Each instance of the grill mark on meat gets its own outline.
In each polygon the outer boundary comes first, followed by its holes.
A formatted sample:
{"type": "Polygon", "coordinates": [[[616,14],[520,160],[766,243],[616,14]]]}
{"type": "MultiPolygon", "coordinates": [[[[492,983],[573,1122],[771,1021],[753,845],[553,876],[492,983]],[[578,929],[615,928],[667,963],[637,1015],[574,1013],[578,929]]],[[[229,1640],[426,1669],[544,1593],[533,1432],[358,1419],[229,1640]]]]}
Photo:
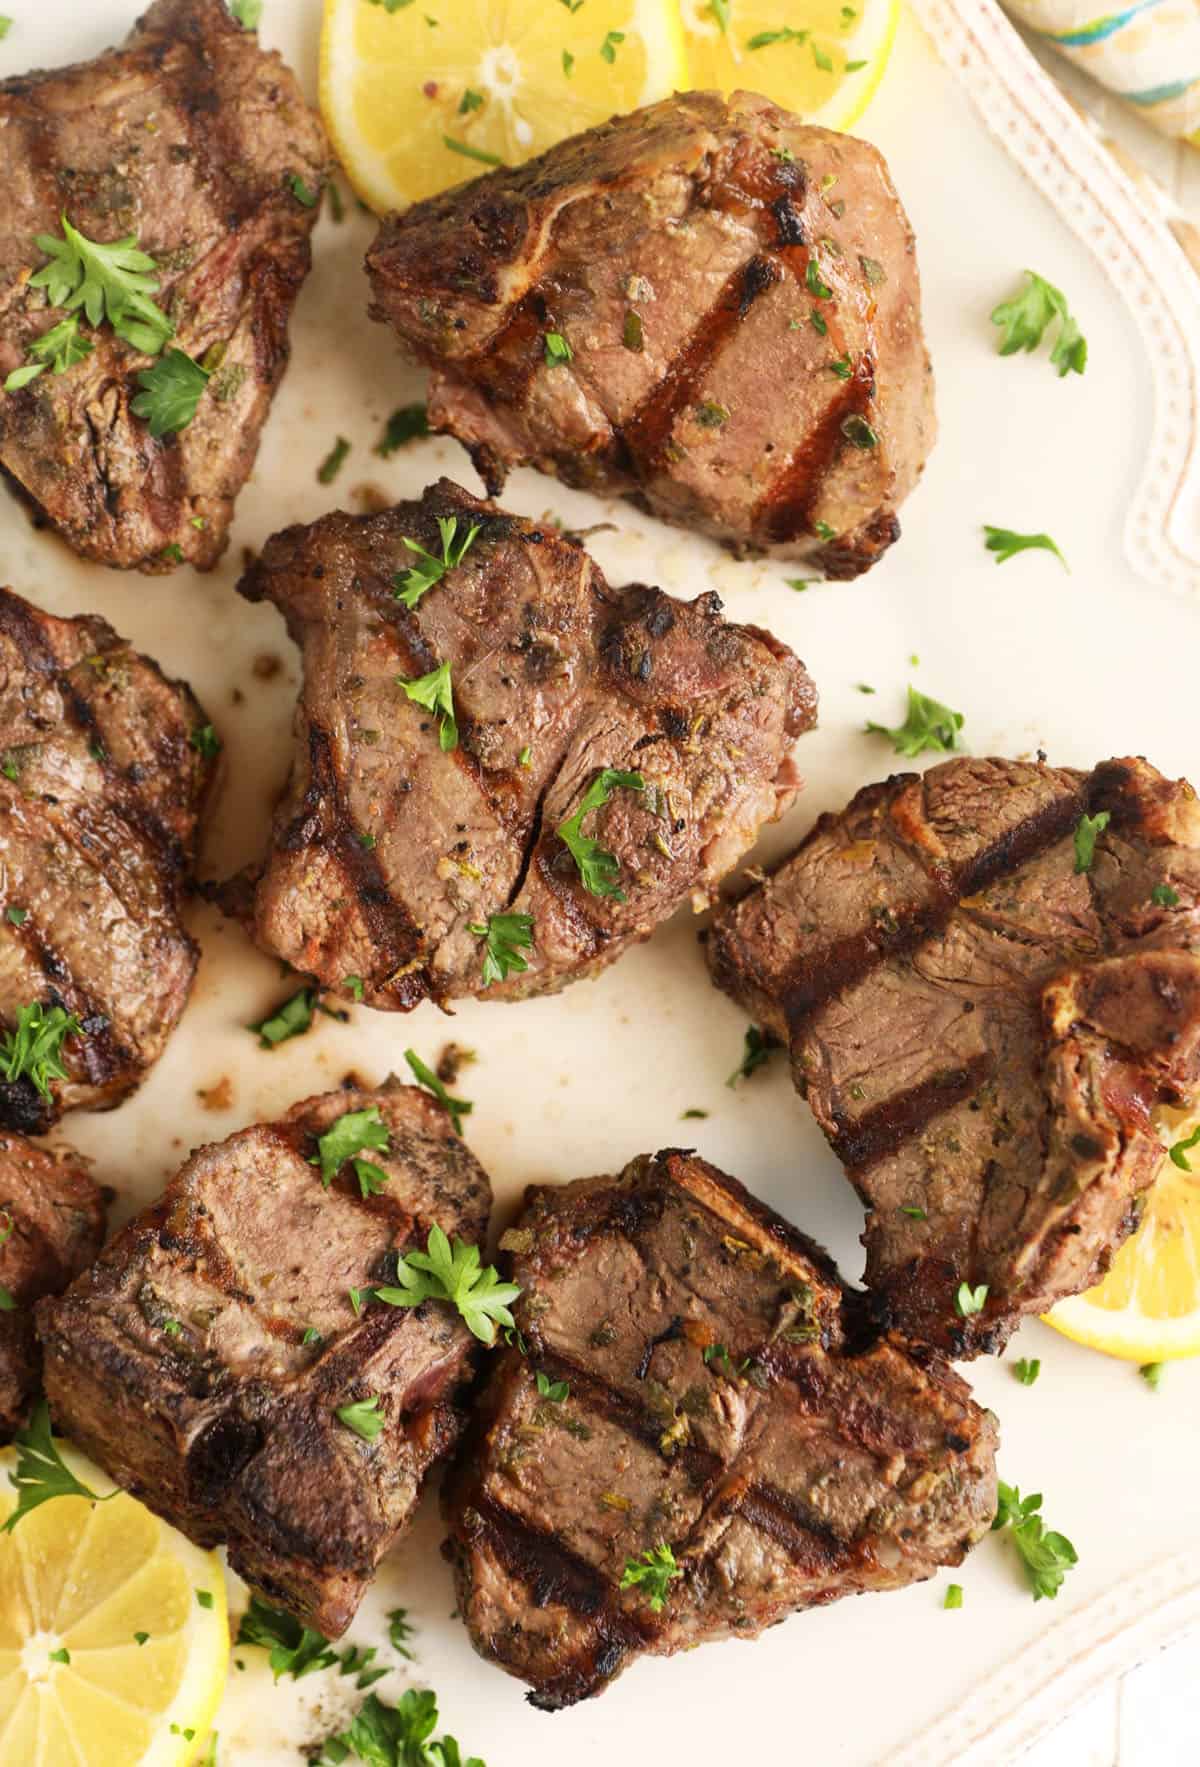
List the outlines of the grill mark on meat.
{"type": "Polygon", "coordinates": [[[896,1152],[906,1141],[922,1133],[940,1115],[974,1094],[994,1071],[991,1057],[979,1056],[959,1068],[943,1072],[924,1080],[907,1092],[898,1094],[852,1121],[836,1110],[831,1145],[852,1176],[862,1173],[879,1160],[896,1152]]]}
{"type": "Polygon", "coordinates": [[[540,365],[544,334],[550,326],[546,298],[539,286],[528,292],[515,306],[486,347],[462,365],[461,374],[477,379],[490,399],[503,403],[520,402],[540,365]]]}
{"type": "Polygon", "coordinates": [[[843,449],[849,446],[842,427],[855,414],[866,419],[873,398],[875,370],[872,357],[865,352],[857,359],[850,379],[842,383],[823,417],[808,430],[801,445],[791,456],[758,502],[752,518],[753,529],[771,542],[782,542],[799,531],[810,531],[813,508],[822,494],[824,478],[843,449]]]}
{"type": "Polygon", "coordinates": [[[776,258],[757,254],[731,275],[718,298],[665,369],[651,394],[626,422],[617,427],[618,445],[626,452],[640,474],[648,478],[662,467],[674,425],[684,408],[694,400],[728,340],[744,320],[755,300],[783,274],[776,258]]]}
{"type": "Polygon", "coordinates": [[[830,1575],[846,1568],[847,1559],[855,1556],[853,1544],[840,1539],[824,1520],[765,1482],[753,1481],[743,1485],[730,1511],[784,1547],[790,1558],[808,1573],[830,1575]]]}
{"type": "MultiPolygon", "coordinates": [[[[370,977],[373,986],[385,986],[396,971],[410,962],[421,950],[421,931],[403,903],[388,892],[379,861],[373,850],[363,846],[349,812],[328,732],[313,720],[308,728],[309,781],[304,800],[291,825],[280,835],[279,844],[286,852],[314,846],[331,850],[363,915],[376,959],[370,977]]],[[[428,993],[428,979],[424,971],[403,977],[405,997],[422,998],[428,993]]]]}

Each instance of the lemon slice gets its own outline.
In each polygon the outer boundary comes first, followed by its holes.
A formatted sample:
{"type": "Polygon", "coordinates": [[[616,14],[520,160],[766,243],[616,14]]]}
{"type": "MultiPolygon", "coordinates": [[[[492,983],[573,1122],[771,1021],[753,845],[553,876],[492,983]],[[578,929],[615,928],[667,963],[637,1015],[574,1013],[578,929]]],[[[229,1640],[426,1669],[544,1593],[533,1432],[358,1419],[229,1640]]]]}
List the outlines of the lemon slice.
{"type": "Polygon", "coordinates": [[[321,47],[320,95],[322,112],[346,174],[359,196],[378,212],[399,209],[499,163],[518,164],[574,133],[687,86],[687,70],[680,22],[672,0],[325,0],[321,47]]]}
{"type": "Polygon", "coordinates": [[[678,0],[685,32],[691,87],[729,92],[741,88],[761,93],[810,122],[845,131],[862,115],[882,78],[892,46],[900,11],[900,0],[790,0],[783,6],[776,0],[678,0]]]}
{"type": "MultiPolygon", "coordinates": [[[[23,1516],[11,1533],[0,1533],[0,1767],[181,1767],[200,1760],[225,1680],[229,1649],[223,1574],[217,1554],[202,1551],[127,1494],[97,1504],[78,1496],[55,1497],[23,1516]]],[[[115,1487],[97,1468],[59,1443],[70,1471],[101,1496],[115,1487]]],[[[10,1515],[16,1500],[7,1475],[16,1470],[16,1453],[0,1451],[0,1521],[10,1515]]]]}
{"type": "MultiPolygon", "coordinates": [[[[1073,1340],[1113,1356],[1147,1364],[1200,1354],[1200,1141],[1193,1150],[1180,1154],[1192,1166],[1190,1172],[1168,1159],[1148,1196],[1142,1224],[1116,1255],[1109,1273],[1097,1288],[1059,1303],[1046,1317],[1046,1322],[1073,1340]]],[[[1200,1117],[1186,1118],[1180,1113],[1163,1112],[1165,1137],[1169,1145],[1185,1140],[1200,1128],[1200,1117]]]]}

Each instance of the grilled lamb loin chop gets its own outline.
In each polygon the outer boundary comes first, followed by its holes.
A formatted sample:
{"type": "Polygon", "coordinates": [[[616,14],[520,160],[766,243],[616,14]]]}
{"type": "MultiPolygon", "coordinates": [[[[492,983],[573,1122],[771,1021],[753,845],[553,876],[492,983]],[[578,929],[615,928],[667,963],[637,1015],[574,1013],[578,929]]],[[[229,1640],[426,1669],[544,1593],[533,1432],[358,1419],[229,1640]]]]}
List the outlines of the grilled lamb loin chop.
{"type": "Polygon", "coordinates": [[[1095,1284],[1139,1218],[1139,1196],[1154,1180],[1163,1152],[1150,1115],[1159,1102],[1183,1103],[1200,1083],[1200,811],[1192,786],[1167,780],[1142,759],[1111,760],[1086,773],[1027,763],[962,758],[860,790],[842,815],[822,817],[795,855],[717,919],[707,946],[716,982],[790,1046],[794,1077],[867,1207],[867,1281],[885,1323],[961,1357],[1002,1348],[1019,1319],[1095,1284]]]}
{"type": "Polygon", "coordinates": [[[34,1329],[33,1303],[43,1296],[60,1292],[97,1255],[105,1233],[105,1201],[102,1193],[75,1156],[49,1152],[16,1135],[0,1135],[0,1443],[9,1440],[22,1421],[40,1383],[41,1353],[34,1329]]]}
{"type": "Polygon", "coordinates": [[[17,1060],[9,1039],[0,1053],[0,1126],[37,1133],[68,1108],[108,1109],[133,1090],[157,1059],[187,1000],[199,953],[179,919],[199,820],[213,773],[211,726],[185,683],[170,680],[97,617],[58,619],[0,588],[0,1018],[19,1051],[21,1011],[35,1005],[51,1018],[68,1012],[79,1025],[61,1044],[62,1081],[37,1061],[17,1060]]]}
{"type": "Polygon", "coordinates": [[[397,1010],[478,992],[506,998],[553,989],[605,966],[691,896],[699,900],[751,844],[759,827],[791,804],[799,784],[787,757],[793,738],[815,720],[815,691],[800,662],[765,632],[724,623],[715,594],[684,604],[651,587],[612,589],[580,545],[486,505],[443,479],[421,501],[362,518],[337,513],[274,536],[239,588],[249,598],[274,600],[304,654],[305,683],[297,715],[297,756],[252,901],[253,934],[260,946],[334,989],[361,978],[367,1004],[397,1010]],[[615,786],[606,804],[587,812],[580,839],[601,842],[620,862],[590,882],[611,893],[594,894],[558,831],[607,768],[640,775],[644,790],[615,786]],[[409,541],[442,559],[438,521],[455,524],[452,555],[477,527],[468,551],[408,608],[394,591],[395,576],[419,560],[409,541]],[[531,916],[518,970],[489,983],[484,929],[498,914],[531,916]],[[449,663],[458,746],[445,719],[408,698],[399,682],[427,676],[449,663]]]}
{"type": "Polygon", "coordinates": [[[676,97],[570,139],[517,169],[503,168],[386,219],[368,257],[375,318],[390,322],[416,357],[431,366],[429,422],[465,443],[491,494],[499,493],[509,467],[526,461],[584,488],[632,495],[654,513],[741,548],[768,548],[841,578],[867,570],[900,533],[894,511],[916,482],[934,438],[932,379],[922,332],[913,234],[877,150],[858,140],[810,126],[756,94],[696,92],[676,97]]]}
{"type": "Polygon", "coordinates": [[[529,1353],[500,1352],[446,1494],[460,1604],[477,1650],[533,1686],[532,1703],[550,1710],[596,1694],[638,1653],[668,1654],[718,1636],[752,1637],[791,1612],[866,1590],[898,1588],[955,1562],[987,1531],[995,1509],[994,1422],[944,1364],[869,1330],[826,1255],[722,1173],[688,1153],[672,1150],[633,1161],[620,1176],[530,1189],[525,1215],[505,1238],[523,1294],[514,1311],[529,1353]],[[669,1547],[681,1576],[632,1584],[625,1569],[669,1547]]]}
{"type": "Polygon", "coordinates": [[[287,360],[288,317],[310,262],[309,240],[327,160],[325,137],[290,71],[233,20],[220,0],[154,0],[124,45],[83,64],[0,81],[0,381],[26,362],[28,346],[70,316],[28,281],[49,259],[37,236],[60,238],[63,217],[90,240],[105,244],[132,237],[157,263],[158,292],[151,297],[176,327],[167,347],[183,351],[212,372],[192,421],[176,434],[153,439],[145,419],[129,409],[152,358],[118,339],[111,323],[85,323],[80,334],[95,348],[63,373],[46,369],[25,388],[0,396],[0,466],[78,554],[110,565],[161,573],[182,560],[209,569],[224,549],[235,499],[254,462],[259,435],[287,360]]]}
{"type": "Polygon", "coordinates": [[[332,1638],[347,1627],[380,1560],[408,1525],[428,1469],[452,1447],[462,1424],[453,1393],[470,1371],[472,1338],[455,1310],[434,1302],[415,1310],[352,1301],[359,1291],[394,1278],[396,1256],[425,1244],[432,1224],[475,1244],[486,1234],[490,1183],[439,1107],[423,1093],[391,1082],[379,1091],[338,1091],[297,1104],[278,1122],[255,1126],[193,1153],[157,1204],[129,1225],[64,1296],[38,1307],[38,1328],[46,1350],[46,1391],[56,1423],[128,1489],[203,1546],[227,1540],[233,1567],[273,1601],[332,1638]],[[365,1198],[350,1163],[324,1188],[315,1164],[317,1138],[348,1113],[377,1108],[391,1144],[367,1155],[388,1181],[365,1198]],[[372,1438],[338,1419],[337,1410],[375,1397],[384,1427],[372,1438]]]}

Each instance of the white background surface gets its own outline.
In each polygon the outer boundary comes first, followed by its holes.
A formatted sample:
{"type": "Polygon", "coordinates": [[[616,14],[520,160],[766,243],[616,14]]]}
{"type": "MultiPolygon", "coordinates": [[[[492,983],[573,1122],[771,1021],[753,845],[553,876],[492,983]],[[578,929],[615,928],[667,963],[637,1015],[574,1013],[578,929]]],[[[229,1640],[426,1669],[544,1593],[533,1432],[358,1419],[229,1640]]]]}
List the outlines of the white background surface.
{"type": "MultiPolygon", "coordinates": [[[[1026,753],[1043,744],[1054,761],[1082,764],[1133,749],[1170,772],[1200,775],[1195,711],[1200,610],[1141,588],[1120,555],[1121,518],[1149,427],[1139,342],[1101,273],[1002,155],[913,26],[904,23],[888,77],[862,130],[884,148],[917,229],[943,434],[923,482],[903,513],[904,539],[864,581],[792,594],[778,570],[734,562],[692,539],[525,473],[512,479],[504,502],[523,513],[620,524],[592,547],[613,580],[646,579],[686,597],[716,586],[731,617],[768,625],[803,655],[822,693],[821,725],[796,751],[809,787],[787,821],[763,837],[756,859],[793,845],[817,814],[892,767],[890,747],[862,733],[863,717],[898,722],[908,680],[966,713],[965,737],[977,752],[1026,753]],[[1088,375],[1060,383],[1044,355],[1000,360],[987,314],[1029,264],[1065,289],[1092,346],[1088,375]],[[1073,569],[1033,553],[998,568],[982,548],[982,522],[1055,535],[1073,569]]],[[[492,1767],[641,1767],[677,1756],[697,1765],[790,1757],[854,1767],[881,1762],[1018,1652],[1035,1664],[1044,1630],[1168,1552],[1200,1548],[1196,1479],[1200,1364],[1172,1368],[1156,1396],[1130,1367],[1103,1361],[1031,1323],[1010,1352],[1043,1359],[1041,1383],[1022,1389],[1003,1363],[975,1364],[969,1378],[1002,1420],[1001,1476],[1045,1493],[1048,1523],[1072,1537],[1082,1560],[1057,1603],[1034,1603],[999,1538],[936,1583],[795,1618],[757,1643],[710,1646],[671,1662],[640,1662],[599,1702],[550,1718],[527,1709],[519,1685],[475,1658],[457,1621],[434,1501],[393,1557],[351,1637],[370,1644],[379,1612],[403,1602],[419,1628],[414,1676],[438,1689],[445,1725],[492,1767]],[[947,1581],[965,1585],[963,1611],[941,1611],[947,1581]]],[[[188,1150],[356,1071],[378,1082],[412,1045],[430,1060],[451,1035],[480,1053],[459,1089],[476,1100],[468,1140],[494,1178],[501,1226],[527,1184],[613,1169],[636,1153],[686,1138],[833,1250],[851,1278],[861,1270],[860,1210],[779,1063],[734,1093],[723,1085],[739,1054],[744,1021],[707,983],[690,917],[679,919],[596,983],[506,1010],[471,1002],[450,1022],[426,1005],[408,1019],[366,1012],[267,1053],[242,1029],[290,990],[236,928],[201,910],[192,919],[206,952],[191,1007],[157,1072],[135,1100],[110,1117],[70,1118],[66,1130],[122,1195],[118,1220],[152,1196],[188,1150]],[[229,1078],[230,1109],[206,1111],[198,1094],[229,1078]],[[708,1121],[680,1126],[686,1107],[708,1109],[708,1121]]],[[[294,356],[223,566],[209,577],[131,578],[78,564],[49,536],[33,534],[14,502],[0,501],[0,579],[60,614],[95,609],[193,685],[226,739],[224,790],[208,846],[207,871],[222,875],[256,854],[288,759],[295,664],[277,615],[233,596],[241,552],[284,524],[357,502],[365,484],[405,497],[445,470],[477,489],[466,457],[448,440],[416,446],[383,463],[369,453],[389,410],[420,394],[387,332],[367,322],[361,260],[370,224],[352,213],[342,227],[321,221],[317,264],[293,326],[294,356]],[[336,485],[320,487],[315,471],[339,433],[355,445],[336,485]],[[250,662],[265,650],[286,662],[274,683],[257,681],[250,662]]],[[[272,1689],[260,1652],[245,1650],[220,1722],[223,1764],[290,1764],[357,1703],[351,1685],[329,1674],[272,1689]]],[[[134,4],[20,1],[0,73],[94,53],[129,28],[134,4]]],[[[313,90],[316,0],[266,0],[261,36],[284,49],[313,90]]],[[[1144,1757],[1163,1767],[1200,1759],[1195,1700],[1144,1757]]],[[[1037,1767],[1109,1767],[1101,1732],[1090,1742],[1049,1738],[1037,1767]]],[[[1129,1682],[1122,1720],[1141,1734],[1163,1697],[1129,1682]]]]}

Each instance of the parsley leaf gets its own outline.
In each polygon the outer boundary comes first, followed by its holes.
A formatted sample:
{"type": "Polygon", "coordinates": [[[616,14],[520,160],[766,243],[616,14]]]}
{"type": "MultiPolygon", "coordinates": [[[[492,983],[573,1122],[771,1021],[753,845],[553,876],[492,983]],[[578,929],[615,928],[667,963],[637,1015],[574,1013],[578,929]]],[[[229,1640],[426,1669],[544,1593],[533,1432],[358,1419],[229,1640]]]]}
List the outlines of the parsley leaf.
{"type": "Polygon", "coordinates": [[[625,33],[615,30],[608,30],[599,52],[602,58],[610,64],[614,64],[616,59],[616,48],[625,41],[625,33]]]}
{"type": "Polygon", "coordinates": [[[1057,321],[1060,328],[1050,357],[1061,378],[1071,371],[1083,374],[1087,361],[1087,344],[1069,311],[1066,299],[1060,290],[1032,271],[1025,270],[1029,285],[1011,299],[996,306],[991,313],[991,322],[1001,328],[1004,334],[999,346],[999,353],[1006,356],[1021,350],[1032,351],[1038,347],[1048,327],[1057,321]]]}
{"type": "Polygon", "coordinates": [[[204,759],[213,759],[220,753],[223,745],[212,724],[195,727],[189,734],[189,743],[204,759]]]}
{"type": "Polygon", "coordinates": [[[285,1673],[296,1680],[333,1665],[337,1659],[334,1651],[328,1648],[329,1641],[318,1631],[304,1626],[289,1614],[272,1607],[252,1592],[248,1609],[242,1616],[235,1641],[236,1645],[260,1646],[269,1650],[269,1665],[277,1682],[285,1673]]]}
{"type": "Polygon", "coordinates": [[[1061,1534],[1046,1530],[1043,1518],[1038,1514],[1043,1498],[1039,1493],[1022,1500],[1018,1487],[1009,1486],[1002,1481],[998,1485],[998,1511],[992,1526],[993,1531],[1009,1528],[1012,1539],[1022,1560],[1035,1600],[1056,1598],[1067,1571],[1077,1563],[1077,1554],[1069,1540],[1061,1534]]]}
{"type": "Polygon", "coordinates": [[[891,728],[872,722],[867,722],[866,731],[887,736],[898,754],[914,757],[927,750],[948,753],[960,749],[959,734],[964,722],[964,716],[920,692],[910,685],[908,689],[907,717],[902,725],[891,728]]]}
{"type": "Polygon", "coordinates": [[[67,1079],[67,1073],[61,1062],[62,1045],[68,1035],[82,1035],[82,1026],[76,1017],[55,1004],[47,1012],[39,1001],[17,1009],[16,1030],[5,1031],[0,1046],[0,1070],[9,1083],[27,1076],[45,1101],[51,1102],[50,1080],[67,1079]]]}
{"type": "Polygon", "coordinates": [[[646,784],[641,773],[604,768],[588,788],[575,813],[560,824],[556,831],[574,858],[585,890],[598,897],[610,897],[619,903],[626,900],[625,893],[616,884],[620,869],[618,858],[593,838],[582,834],[582,823],[585,816],[608,803],[615,788],[643,791],[646,784]]]}
{"type": "Polygon", "coordinates": [[[1074,872],[1079,875],[1089,872],[1093,866],[1097,837],[1111,822],[1111,812],[1102,811],[1093,817],[1083,815],[1076,826],[1074,833],[1074,872]]]}
{"type": "Polygon", "coordinates": [[[1166,1367],[1165,1363],[1157,1362],[1140,1366],[1139,1373],[1151,1390],[1156,1392],[1159,1390],[1166,1367]]]}
{"type": "Polygon", "coordinates": [[[494,982],[506,979],[510,972],[523,973],[529,967],[521,952],[521,948],[531,948],[534,944],[532,915],[520,913],[503,913],[489,916],[486,924],[470,923],[467,930],[486,941],[482,978],[485,989],[494,982]]]}
{"type": "Polygon", "coordinates": [[[315,208],[318,202],[322,191],[319,182],[315,189],[309,187],[300,174],[292,174],[287,182],[295,199],[305,208],[315,208]]]}
{"type": "Polygon", "coordinates": [[[372,1106],[359,1111],[346,1113],[332,1124],[317,1140],[318,1155],[309,1160],[311,1164],[320,1165],[322,1185],[327,1188],[342,1165],[364,1149],[389,1150],[389,1133],[381,1118],[378,1106],[372,1106]]]}
{"type": "Polygon", "coordinates": [[[244,30],[251,31],[256,30],[261,19],[263,0],[228,0],[230,14],[244,30]]]}
{"type": "Polygon", "coordinates": [[[1178,905],[1180,899],[1178,894],[1171,886],[1161,882],[1151,890],[1151,901],[1155,906],[1166,907],[1172,907],[1178,905]]]}
{"type": "Polygon", "coordinates": [[[485,1767],[477,1756],[464,1759],[454,1737],[447,1735],[429,1742],[438,1721],[437,1698],[431,1690],[408,1689],[394,1708],[370,1692],[348,1729],[327,1741],[321,1760],[331,1763],[344,1762],[351,1753],[371,1767],[485,1767]]]}
{"type": "Polygon", "coordinates": [[[151,436],[156,439],[187,427],[193,419],[210,376],[208,372],[182,350],[170,348],[158,361],[138,374],[138,383],[142,390],[131,401],[130,408],[135,414],[146,418],[151,436]]]}
{"type": "Polygon", "coordinates": [[[551,331],[546,334],[544,340],[544,359],[547,366],[570,363],[573,359],[573,351],[567,339],[559,332],[551,331]]]}
{"type": "Polygon", "coordinates": [[[1032,1359],[1020,1358],[1012,1368],[1013,1377],[1026,1387],[1032,1386],[1038,1379],[1041,1369],[1040,1359],[1032,1359]]]}
{"type": "Polygon", "coordinates": [[[535,1375],[536,1388],[540,1396],[553,1403],[563,1403],[569,1396],[570,1389],[568,1381],[553,1381],[541,1370],[536,1370],[535,1375]]]}
{"type": "Polygon", "coordinates": [[[363,1198],[380,1193],[389,1180],[389,1174],[372,1162],[354,1158],[353,1169],[360,1185],[360,1193],[363,1198]]]}
{"type": "Polygon", "coordinates": [[[345,1427],[367,1442],[373,1441],[384,1429],[387,1420],[380,1410],[380,1395],[370,1395],[366,1398],[334,1409],[334,1415],[345,1427]]]}
{"type": "Polygon", "coordinates": [[[484,1344],[494,1344],[497,1324],[510,1327],[515,1324],[508,1306],[522,1292],[517,1284],[501,1281],[495,1266],[481,1266],[478,1246],[464,1244],[456,1235],[452,1246],[444,1231],[436,1225],[430,1229],[426,1252],[414,1251],[397,1262],[398,1287],[376,1288],[376,1298],[387,1304],[402,1307],[416,1306],[430,1298],[454,1304],[472,1334],[484,1344]]]}
{"type": "Polygon", "coordinates": [[[413,1661],[413,1655],[407,1644],[408,1639],[413,1636],[414,1629],[407,1619],[407,1610],[401,1606],[389,1611],[386,1617],[388,1622],[388,1638],[393,1649],[406,1660],[413,1661]]]}
{"type": "Polygon", "coordinates": [[[1034,549],[1046,550],[1056,556],[1068,572],[1070,568],[1055,541],[1045,533],[1025,534],[985,524],[983,528],[985,536],[985,549],[997,555],[995,563],[1000,564],[1008,561],[1022,551],[1034,549]]]}
{"type": "Polygon", "coordinates": [[[462,1135],[462,1118],[473,1111],[473,1102],[451,1096],[435,1072],[428,1067],[411,1049],[406,1049],[405,1058],[419,1085],[429,1091],[450,1117],[455,1133],[462,1135]]]}
{"type": "Polygon", "coordinates": [[[313,1023],[316,990],[308,987],[301,989],[259,1022],[250,1024],[247,1029],[259,1035],[261,1047],[272,1048],[307,1031],[313,1023]]]}
{"type": "Polygon", "coordinates": [[[962,1586],[957,1584],[949,1584],[946,1589],[943,1604],[943,1608],[948,1610],[961,1609],[963,1605],[964,1594],[962,1586]]]}
{"type": "Polygon", "coordinates": [[[8,1476],[18,1495],[17,1505],[0,1531],[11,1532],[22,1517],[45,1502],[61,1496],[80,1496],[95,1502],[106,1501],[119,1493],[115,1490],[102,1497],[78,1480],[64,1462],[53,1441],[48,1406],[44,1399],[38,1401],[27,1427],[12,1438],[17,1451],[17,1470],[8,1476]]]}
{"type": "Polygon", "coordinates": [[[777,1045],[776,1040],[752,1024],[745,1032],[742,1060],[726,1081],[727,1088],[735,1088],[739,1080],[746,1079],[760,1067],[766,1064],[772,1051],[777,1045]]]}
{"type": "Polygon", "coordinates": [[[433,671],[422,677],[410,680],[397,676],[396,681],[410,700],[435,713],[439,721],[439,744],[444,753],[452,751],[458,746],[458,729],[456,721],[449,661],[444,661],[433,671]]]}
{"type": "Polygon", "coordinates": [[[968,1317],[982,1312],[989,1292],[988,1285],[982,1284],[972,1288],[970,1284],[963,1280],[955,1293],[955,1308],[960,1317],[968,1317]]]}
{"type": "Polygon", "coordinates": [[[159,290],[159,282],[149,273],[157,269],[154,260],[139,249],[134,234],[105,245],[90,240],[72,226],[64,213],[61,217],[63,239],[37,234],[35,244],[48,255],[50,261],[29,278],[28,287],[46,288],[49,304],[74,312],[81,308],[94,327],[107,317],[119,337],[144,354],[157,355],[175,329],[166,315],[148,297],[159,290]]]}
{"type": "Polygon", "coordinates": [[[438,517],[438,526],[442,543],[442,555],[440,559],[431,554],[417,542],[407,537],[402,537],[404,546],[419,556],[421,562],[393,576],[393,592],[409,609],[415,608],[422,595],[449,571],[460,565],[481,529],[481,524],[473,524],[463,539],[455,543],[458,522],[456,517],[438,517]]]}
{"type": "Polygon", "coordinates": [[[63,374],[71,367],[88,356],[94,350],[94,344],[79,334],[79,315],[71,315],[49,329],[29,344],[27,351],[28,361],[9,375],[4,384],[5,391],[15,391],[39,376],[48,365],[55,375],[63,374]]]}
{"type": "Polygon", "coordinates": [[[500,156],[476,148],[465,142],[443,133],[442,139],[445,147],[455,153],[492,167],[499,167],[504,163],[500,156]]]}
{"type": "Polygon", "coordinates": [[[425,403],[415,403],[396,409],[388,418],[383,435],[373,450],[379,457],[386,458],[410,441],[429,435],[427,409],[425,403]]]}
{"type": "Polygon", "coordinates": [[[335,443],[321,463],[317,472],[317,481],[323,485],[331,485],[340,471],[351,449],[351,445],[348,439],[340,435],[336,438],[335,443]]]}
{"type": "Polygon", "coordinates": [[[1169,1156],[1173,1164],[1182,1170],[1189,1173],[1193,1170],[1186,1155],[1200,1145],[1200,1126],[1191,1135],[1175,1142],[1169,1149],[1169,1156]]]}
{"type": "Polygon", "coordinates": [[[804,44],[808,39],[810,33],[806,30],[800,30],[790,27],[784,27],[779,29],[760,32],[746,41],[746,49],[753,51],[766,47],[785,43],[804,44]]]}
{"type": "Polygon", "coordinates": [[[665,1604],[669,1584],[672,1580],[682,1577],[684,1571],[678,1566],[671,1545],[659,1543],[645,1551],[637,1558],[627,1558],[619,1587],[623,1590],[632,1587],[641,1587],[646,1595],[648,1605],[653,1612],[660,1612],[665,1604]]]}

